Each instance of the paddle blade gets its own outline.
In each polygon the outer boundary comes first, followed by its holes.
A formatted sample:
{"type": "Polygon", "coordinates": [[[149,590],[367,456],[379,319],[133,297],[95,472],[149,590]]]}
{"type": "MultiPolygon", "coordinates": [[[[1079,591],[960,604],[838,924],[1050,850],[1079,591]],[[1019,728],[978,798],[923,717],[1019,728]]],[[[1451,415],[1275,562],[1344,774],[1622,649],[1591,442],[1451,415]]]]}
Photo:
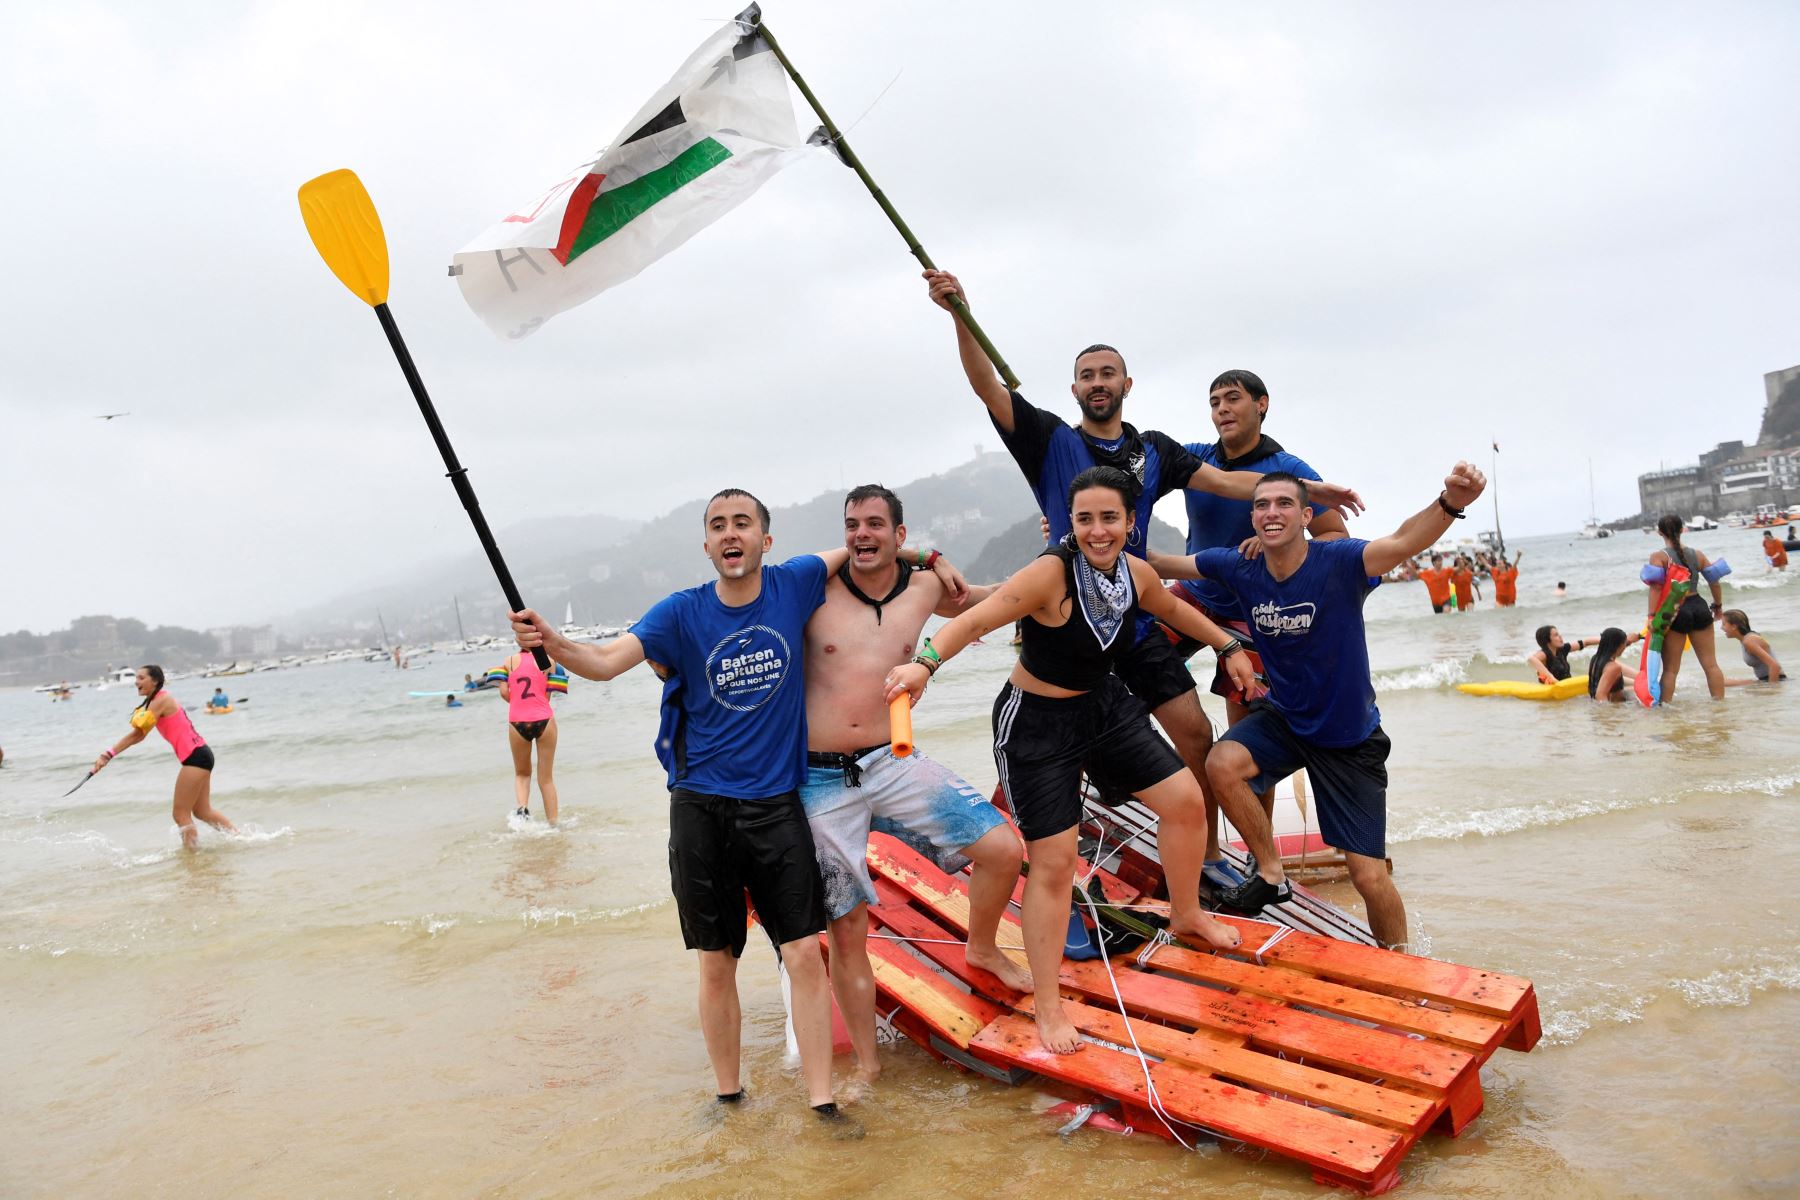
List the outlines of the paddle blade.
{"type": "Polygon", "coordinates": [[[73,795],[77,791],[89,780],[94,776],[94,771],[89,771],[82,780],[67,792],[63,794],[63,798],[73,795]]]}
{"type": "Polygon", "coordinates": [[[349,290],[373,307],[386,302],[389,283],[389,263],[384,234],[377,211],[359,178],[349,169],[339,169],[312,179],[299,188],[298,197],[303,219],[317,251],[331,270],[349,290]]]}

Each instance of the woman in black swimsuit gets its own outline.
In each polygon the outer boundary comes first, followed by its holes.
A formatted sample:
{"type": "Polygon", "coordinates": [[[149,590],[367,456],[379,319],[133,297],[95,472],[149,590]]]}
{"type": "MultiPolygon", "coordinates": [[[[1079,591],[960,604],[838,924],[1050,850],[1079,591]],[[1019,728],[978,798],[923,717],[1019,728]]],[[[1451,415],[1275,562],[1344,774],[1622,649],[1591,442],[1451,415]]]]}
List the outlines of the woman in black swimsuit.
{"type": "Polygon", "coordinates": [[[1045,1047],[1060,1054],[1078,1049],[1082,1041],[1062,1007],[1057,983],[1075,870],[1080,861],[1077,843],[1082,772],[1098,783],[1101,796],[1131,793],[1155,813],[1171,903],[1171,932],[1202,945],[1228,949],[1240,940],[1237,932],[1200,908],[1198,888],[1206,837],[1203,797],[1199,785],[1177,754],[1152,729],[1147,710],[1113,672],[1114,660],[1133,646],[1139,614],[1146,612],[1218,651],[1234,684],[1253,697],[1262,693],[1241,643],[1187,605],[1175,602],[1144,560],[1124,554],[1133,529],[1132,477],[1114,468],[1096,466],[1072,481],[1069,500],[1073,533],[1003,584],[988,599],[949,622],[913,661],[888,673],[888,699],[910,692],[916,702],[937,667],[982,635],[1022,619],[1020,657],[994,706],[995,755],[999,776],[1027,844],[1032,867],[1023,902],[1024,938],[1035,990],[1038,1034],[1045,1047]]]}

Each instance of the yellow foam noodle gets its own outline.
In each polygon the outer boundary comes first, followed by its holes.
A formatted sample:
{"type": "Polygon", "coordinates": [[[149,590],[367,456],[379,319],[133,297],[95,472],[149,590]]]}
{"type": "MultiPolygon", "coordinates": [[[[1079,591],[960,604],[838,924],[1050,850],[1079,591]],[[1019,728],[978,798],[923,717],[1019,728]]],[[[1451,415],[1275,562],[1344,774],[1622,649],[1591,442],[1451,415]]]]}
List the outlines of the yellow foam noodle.
{"type": "Polygon", "coordinates": [[[1507,680],[1479,683],[1465,683],[1456,685],[1461,693],[1479,696],[1498,696],[1541,701],[1559,701],[1587,694],[1587,679],[1583,676],[1559,681],[1553,684],[1507,680]]]}

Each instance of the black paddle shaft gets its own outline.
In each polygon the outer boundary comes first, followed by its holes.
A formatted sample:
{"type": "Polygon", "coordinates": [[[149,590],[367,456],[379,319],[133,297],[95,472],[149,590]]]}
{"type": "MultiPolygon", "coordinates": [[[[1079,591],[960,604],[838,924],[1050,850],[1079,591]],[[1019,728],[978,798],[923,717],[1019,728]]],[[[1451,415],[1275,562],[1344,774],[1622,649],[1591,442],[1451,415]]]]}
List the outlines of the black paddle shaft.
{"type": "MultiPolygon", "coordinates": [[[[508,603],[514,611],[523,611],[525,605],[482,512],[474,491],[446,433],[387,304],[381,303],[373,307],[447,469],[447,473],[472,523],[508,603]]],[[[548,672],[552,665],[543,647],[535,647],[531,652],[539,669],[548,672]]]]}

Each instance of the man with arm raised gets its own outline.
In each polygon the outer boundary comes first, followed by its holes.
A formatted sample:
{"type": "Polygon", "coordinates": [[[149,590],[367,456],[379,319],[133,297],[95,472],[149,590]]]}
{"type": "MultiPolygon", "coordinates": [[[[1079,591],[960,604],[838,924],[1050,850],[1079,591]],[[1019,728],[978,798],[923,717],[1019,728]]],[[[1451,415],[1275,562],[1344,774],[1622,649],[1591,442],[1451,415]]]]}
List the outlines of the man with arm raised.
{"type": "Polygon", "coordinates": [[[1362,608],[1367,596],[1393,566],[1437,542],[1485,488],[1485,476],[1467,462],[1457,463],[1437,498],[1388,536],[1371,541],[1349,538],[1313,543],[1304,536],[1312,515],[1305,481],[1279,471],[1261,477],[1252,500],[1252,522],[1263,547],[1260,558],[1246,560],[1236,549],[1210,548],[1191,558],[1155,555],[1152,564],[1167,578],[1206,578],[1227,587],[1244,606],[1269,684],[1269,696],[1223,735],[1208,757],[1208,773],[1220,801],[1256,859],[1257,873],[1223,898],[1228,905],[1250,914],[1291,898],[1268,818],[1255,793],[1303,766],[1309,772],[1323,836],[1345,854],[1353,884],[1364,900],[1371,929],[1381,946],[1399,948],[1408,937],[1404,905],[1384,865],[1388,739],[1382,731],[1369,664],[1362,608]]]}
{"type": "MultiPolygon", "coordinates": [[[[997,432],[1022,471],[1049,526],[1049,540],[1053,545],[1072,532],[1067,501],[1070,484],[1084,471],[1097,466],[1117,467],[1132,478],[1134,527],[1127,554],[1144,559],[1154,504],[1163,496],[1184,488],[1195,488],[1249,501],[1259,473],[1223,470],[1205,463],[1161,431],[1140,431],[1122,420],[1122,406],[1133,385],[1120,352],[1105,344],[1092,345],[1076,356],[1071,390],[1082,417],[1073,427],[1009,389],[961,320],[955,323],[960,359],[969,384],[986,407],[997,432]]],[[[1131,633],[1132,643],[1115,668],[1121,680],[1146,706],[1203,786],[1207,817],[1207,858],[1217,858],[1217,805],[1205,784],[1205,764],[1213,733],[1197,697],[1195,680],[1150,617],[1144,616],[1131,633]]],[[[958,279],[947,271],[924,271],[932,301],[948,311],[952,295],[968,299],[958,279]]],[[[1312,487],[1314,496],[1327,507],[1360,508],[1360,499],[1348,488],[1320,482],[1312,487]]]]}

